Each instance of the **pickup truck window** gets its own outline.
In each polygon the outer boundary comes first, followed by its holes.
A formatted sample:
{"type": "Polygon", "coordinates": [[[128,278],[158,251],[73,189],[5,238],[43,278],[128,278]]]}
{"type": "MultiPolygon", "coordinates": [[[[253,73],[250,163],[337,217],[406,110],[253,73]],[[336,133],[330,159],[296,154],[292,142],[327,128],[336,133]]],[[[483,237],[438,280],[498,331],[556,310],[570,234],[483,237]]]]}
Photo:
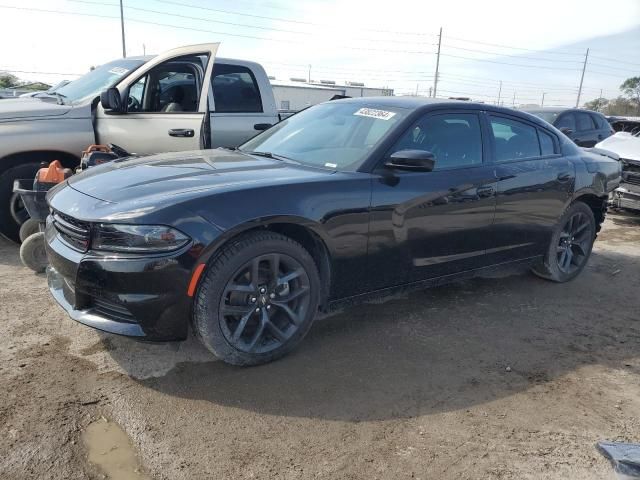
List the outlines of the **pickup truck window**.
{"type": "Polygon", "coordinates": [[[197,112],[202,75],[202,59],[198,57],[185,57],[178,59],[173,59],[163,63],[150,70],[130,87],[127,102],[127,111],[131,113],[164,113],[187,112],[197,112]]]}
{"type": "Polygon", "coordinates": [[[222,64],[215,63],[213,68],[212,81],[214,96],[215,112],[220,113],[249,113],[262,112],[263,108],[259,89],[255,77],[249,68],[243,66],[222,64]]]}

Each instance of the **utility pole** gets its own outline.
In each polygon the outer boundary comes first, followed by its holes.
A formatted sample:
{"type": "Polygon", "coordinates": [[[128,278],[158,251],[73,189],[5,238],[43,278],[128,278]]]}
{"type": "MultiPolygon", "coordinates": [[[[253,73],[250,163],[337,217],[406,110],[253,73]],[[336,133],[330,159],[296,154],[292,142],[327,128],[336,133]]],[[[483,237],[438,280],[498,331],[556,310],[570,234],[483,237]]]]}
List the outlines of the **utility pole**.
{"type": "Polygon", "coordinates": [[[516,91],[514,91],[513,96],[513,101],[512,106],[515,107],[516,93],[516,91]]]}
{"type": "Polygon", "coordinates": [[[597,110],[599,113],[603,95],[603,89],[600,89],[600,94],[598,99],[597,110]]]}
{"type": "Polygon", "coordinates": [[[143,42],[143,56],[146,56],[146,46],[143,42]]]}
{"type": "Polygon", "coordinates": [[[584,62],[580,81],[579,89],[576,102],[576,108],[580,107],[579,106],[580,100],[583,84],[584,77],[588,59],[589,52],[589,48],[587,48],[587,49],[584,62]]]}
{"type": "Polygon", "coordinates": [[[432,95],[432,92],[433,88],[431,87],[429,87],[429,97],[433,96],[432,95]]]}
{"type": "Polygon", "coordinates": [[[544,101],[546,93],[547,92],[543,92],[542,94],[541,107],[545,106],[544,105],[544,101]]]}
{"type": "Polygon", "coordinates": [[[418,96],[419,90],[419,82],[416,86],[415,96],[418,96]]]}
{"type": "Polygon", "coordinates": [[[126,53],[125,34],[124,23],[123,4],[123,0],[120,0],[120,4],[121,24],[122,46],[122,52],[123,58],[126,58],[126,53]]]}
{"type": "Polygon", "coordinates": [[[439,73],[439,69],[440,53],[441,49],[442,31],[442,27],[440,27],[438,44],[437,57],[435,73],[433,92],[433,97],[435,98],[437,94],[437,89],[439,73]]]}
{"type": "Polygon", "coordinates": [[[500,80],[498,96],[497,103],[498,107],[500,104],[501,95],[502,85],[502,81],[500,80]]]}
{"type": "Polygon", "coordinates": [[[311,83],[311,70],[312,66],[310,63],[308,66],[308,83],[311,83]]]}

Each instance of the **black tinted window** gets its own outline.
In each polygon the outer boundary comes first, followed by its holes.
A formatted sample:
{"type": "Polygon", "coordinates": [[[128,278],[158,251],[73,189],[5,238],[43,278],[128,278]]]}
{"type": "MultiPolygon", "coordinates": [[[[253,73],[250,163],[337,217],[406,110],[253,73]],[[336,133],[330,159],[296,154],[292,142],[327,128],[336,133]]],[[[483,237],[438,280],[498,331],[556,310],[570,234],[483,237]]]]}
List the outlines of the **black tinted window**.
{"type": "Polygon", "coordinates": [[[522,122],[509,119],[491,116],[491,125],[495,143],[495,150],[496,162],[536,157],[540,155],[540,148],[536,128],[522,122]]]}
{"type": "Polygon", "coordinates": [[[593,120],[596,126],[596,128],[601,129],[608,129],[609,125],[605,117],[601,115],[595,114],[591,114],[593,120]]]}
{"type": "Polygon", "coordinates": [[[567,113],[560,116],[560,117],[554,125],[559,129],[563,128],[567,128],[576,131],[576,121],[574,115],[571,113],[567,113]]]}
{"type": "Polygon", "coordinates": [[[444,114],[425,116],[406,132],[391,150],[389,154],[402,150],[423,150],[432,152],[435,157],[435,170],[464,166],[478,165],[482,163],[482,141],[480,124],[478,116],[474,114],[444,114]]]}
{"type": "Polygon", "coordinates": [[[215,108],[215,112],[225,113],[242,112],[263,112],[259,89],[252,73],[247,67],[221,64],[214,64],[213,77],[212,81],[214,96],[215,108]]]}
{"type": "Polygon", "coordinates": [[[592,120],[590,115],[586,113],[575,113],[576,119],[576,126],[578,131],[591,130],[595,128],[592,120]]]}
{"type": "Polygon", "coordinates": [[[541,152],[543,156],[549,155],[553,155],[555,152],[553,137],[549,134],[539,129],[538,133],[540,142],[541,152]]]}

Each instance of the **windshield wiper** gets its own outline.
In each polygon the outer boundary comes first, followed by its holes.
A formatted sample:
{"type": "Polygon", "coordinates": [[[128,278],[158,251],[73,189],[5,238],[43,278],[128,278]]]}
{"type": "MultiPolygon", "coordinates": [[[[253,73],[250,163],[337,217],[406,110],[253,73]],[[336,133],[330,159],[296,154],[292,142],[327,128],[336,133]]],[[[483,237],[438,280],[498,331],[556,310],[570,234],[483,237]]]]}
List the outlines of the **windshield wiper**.
{"type": "Polygon", "coordinates": [[[243,153],[256,156],[259,156],[276,160],[287,160],[296,161],[288,157],[270,152],[256,151],[247,151],[239,150],[243,153]]]}
{"type": "Polygon", "coordinates": [[[63,99],[67,97],[66,96],[57,92],[42,92],[46,95],[50,96],[54,96],[57,98],[57,102],[59,105],[63,105],[65,104],[63,99]]]}

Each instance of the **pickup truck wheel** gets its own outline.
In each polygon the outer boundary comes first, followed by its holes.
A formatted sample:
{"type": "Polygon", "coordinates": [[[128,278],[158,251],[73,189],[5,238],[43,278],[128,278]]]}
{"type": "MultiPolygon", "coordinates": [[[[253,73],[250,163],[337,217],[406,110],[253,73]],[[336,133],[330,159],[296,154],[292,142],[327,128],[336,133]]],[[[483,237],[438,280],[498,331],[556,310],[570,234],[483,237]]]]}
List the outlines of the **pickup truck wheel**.
{"type": "Polygon", "coordinates": [[[45,236],[44,232],[37,232],[26,238],[20,248],[20,258],[23,264],[35,272],[40,273],[44,272],[48,264],[45,247],[45,236]]]}
{"type": "Polygon", "coordinates": [[[591,208],[585,204],[578,201],[570,206],[561,217],[553,233],[548,250],[542,263],[532,269],[535,274],[543,278],[560,283],[569,281],[576,277],[585,267],[591,254],[596,235],[596,222],[591,208]]]}
{"type": "Polygon", "coordinates": [[[19,195],[13,193],[13,184],[15,179],[23,179],[34,178],[37,172],[40,167],[40,163],[29,163],[13,167],[5,171],[0,177],[0,233],[11,240],[19,242],[19,230],[22,223],[29,217],[20,199],[19,195]]]}
{"type": "Polygon", "coordinates": [[[209,266],[199,286],[194,305],[194,325],[196,334],[204,345],[218,357],[228,363],[241,366],[256,365],[270,362],[287,354],[301,341],[310,328],[319,304],[320,281],[317,268],[312,257],[301,245],[289,238],[273,232],[259,232],[240,237],[224,247],[209,266]]]}

